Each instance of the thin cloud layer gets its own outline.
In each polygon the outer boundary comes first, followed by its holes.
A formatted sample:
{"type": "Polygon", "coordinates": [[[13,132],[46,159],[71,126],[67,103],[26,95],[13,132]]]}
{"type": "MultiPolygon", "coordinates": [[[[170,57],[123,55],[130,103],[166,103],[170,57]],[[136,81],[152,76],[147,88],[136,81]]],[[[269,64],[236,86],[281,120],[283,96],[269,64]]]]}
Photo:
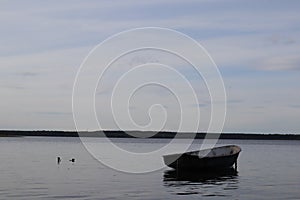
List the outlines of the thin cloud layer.
{"type": "MultiPolygon", "coordinates": [[[[28,1],[24,2],[6,1],[0,1],[0,44],[0,60],[1,116],[0,128],[7,129],[55,129],[74,130],[72,115],[57,115],[59,120],[54,119],[54,114],[39,116],[35,113],[72,113],[71,101],[72,89],[77,71],[81,63],[91,49],[109,36],[128,29],[147,26],[164,27],[180,31],[195,39],[206,48],[218,66],[224,79],[229,101],[229,106],[225,131],[280,132],[300,132],[300,127],[295,118],[300,117],[300,111],[293,105],[297,105],[300,100],[299,88],[300,72],[300,48],[298,38],[300,34],[299,23],[300,16],[299,12],[300,2],[296,1],[285,2],[281,1],[251,1],[245,2],[233,0],[225,1],[221,0],[207,1],[175,1],[171,0],[155,1],[28,1]],[[280,111],[281,116],[277,115],[280,111]]],[[[166,61],[184,74],[195,85],[203,85],[203,81],[195,76],[189,66],[166,57],[166,61]]],[[[109,97],[111,88],[107,87],[100,91],[96,92],[104,103],[109,97]]],[[[137,57],[123,62],[123,66],[144,62],[137,57]]],[[[209,106],[207,94],[198,106],[205,111],[209,106]]],[[[116,125],[106,119],[108,128],[114,129],[116,125]]],[[[198,55],[183,46],[184,50],[194,57],[198,55]]],[[[199,96],[206,91],[202,86],[197,88],[199,96]]],[[[126,67],[118,67],[114,74],[121,73],[126,67]]],[[[181,45],[178,41],[174,41],[173,45],[181,45]]],[[[133,110],[138,110],[136,106],[132,105],[133,110]]],[[[158,58],[157,63],[165,60],[158,58]]],[[[153,60],[150,56],[146,61],[153,60]]],[[[171,121],[169,129],[173,127],[171,121]]]]}

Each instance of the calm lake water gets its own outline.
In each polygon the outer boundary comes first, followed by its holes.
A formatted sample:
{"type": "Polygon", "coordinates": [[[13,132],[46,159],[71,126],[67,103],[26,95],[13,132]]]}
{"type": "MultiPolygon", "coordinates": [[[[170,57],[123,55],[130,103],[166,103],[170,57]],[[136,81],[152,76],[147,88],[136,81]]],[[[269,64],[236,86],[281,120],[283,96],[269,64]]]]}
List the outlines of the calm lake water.
{"type": "MultiPolygon", "coordinates": [[[[118,172],[103,165],[93,158],[85,149],[78,138],[23,137],[17,138],[0,137],[0,199],[183,199],[300,199],[300,141],[290,141],[222,140],[219,144],[236,144],[241,146],[242,151],[238,160],[238,174],[232,173],[216,175],[182,174],[178,175],[168,168],[151,173],[137,175],[118,172]],[[57,165],[56,156],[62,157],[62,163],[57,165]],[[76,158],[76,162],[71,164],[68,160],[72,157],[76,158]]],[[[146,149],[160,146],[168,140],[160,139],[114,139],[119,145],[134,149],[146,149]]]]}

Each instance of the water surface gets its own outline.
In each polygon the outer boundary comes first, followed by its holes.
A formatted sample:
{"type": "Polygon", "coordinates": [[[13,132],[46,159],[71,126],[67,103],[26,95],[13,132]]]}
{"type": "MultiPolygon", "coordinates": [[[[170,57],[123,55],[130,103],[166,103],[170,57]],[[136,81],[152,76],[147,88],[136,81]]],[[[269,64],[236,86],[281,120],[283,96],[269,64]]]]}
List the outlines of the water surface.
{"type": "MultiPolygon", "coordinates": [[[[241,146],[242,150],[238,162],[238,173],[230,172],[223,174],[215,174],[187,173],[179,174],[168,168],[151,173],[135,175],[115,171],[103,165],[93,158],[85,149],[78,138],[48,137],[22,137],[12,138],[0,137],[0,199],[105,199],[210,199],[257,199],[300,199],[300,141],[288,141],[224,140],[218,143],[223,144],[236,144],[241,146]],[[62,158],[62,162],[58,165],[56,159],[57,155],[62,158]],[[67,160],[74,157],[77,161],[73,164],[67,160]]],[[[161,139],[113,139],[119,146],[143,152],[160,147],[169,140],[161,139]]],[[[201,143],[200,139],[195,143],[201,143]]]]}

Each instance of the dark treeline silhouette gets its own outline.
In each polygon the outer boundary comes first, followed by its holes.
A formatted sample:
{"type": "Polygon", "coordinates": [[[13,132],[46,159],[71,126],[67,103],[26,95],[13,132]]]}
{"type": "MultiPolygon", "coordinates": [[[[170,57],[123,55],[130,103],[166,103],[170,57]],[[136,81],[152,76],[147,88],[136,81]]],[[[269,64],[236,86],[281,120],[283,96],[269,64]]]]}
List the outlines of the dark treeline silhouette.
{"type": "MultiPolygon", "coordinates": [[[[174,138],[176,135],[176,138],[189,138],[194,137],[198,139],[204,139],[207,133],[187,133],[165,132],[159,132],[157,133],[149,131],[150,132],[134,131],[98,131],[90,132],[86,131],[82,132],[68,131],[49,131],[45,130],[39,131],[30,131],[8,130],[0,130],[0,136],[6,137],[31,136],[36,136],[59,137],[83,137],[81,136],[88,137],[104,137],[104,136],[112,138],[128,138],[141,137],[144,135],[153,135],[149,138],[174,138]]],[[[300,140],[300,134],[263,134],[231,133],[223,133],[220,135],[220,139],[234,139],[257,140],[300,140]]],[[[207,135],[211,139],[217,138],[218,134],[211,133],[207,135]]]]}

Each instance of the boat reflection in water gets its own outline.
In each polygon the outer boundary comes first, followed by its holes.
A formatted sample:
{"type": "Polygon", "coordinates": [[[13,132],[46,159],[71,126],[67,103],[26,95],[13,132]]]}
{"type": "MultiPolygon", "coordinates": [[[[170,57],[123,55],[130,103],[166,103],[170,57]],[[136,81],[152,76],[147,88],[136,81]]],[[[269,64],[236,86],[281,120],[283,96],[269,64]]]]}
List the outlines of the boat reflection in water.
{"type": "Polygon", "coordinates": [[[221,196],[227,196],[227,193],[232,196],[232,190],[238,189],[238,172],[234,168],[230,168],[225,170],[219,171],[204,171],[198,172],[200,171],[169,170],[165,170],[163,179],[164,183],[164,186],[168,188],[168,191],[176,195],[196,195],[204,197],[221,196]]]}

